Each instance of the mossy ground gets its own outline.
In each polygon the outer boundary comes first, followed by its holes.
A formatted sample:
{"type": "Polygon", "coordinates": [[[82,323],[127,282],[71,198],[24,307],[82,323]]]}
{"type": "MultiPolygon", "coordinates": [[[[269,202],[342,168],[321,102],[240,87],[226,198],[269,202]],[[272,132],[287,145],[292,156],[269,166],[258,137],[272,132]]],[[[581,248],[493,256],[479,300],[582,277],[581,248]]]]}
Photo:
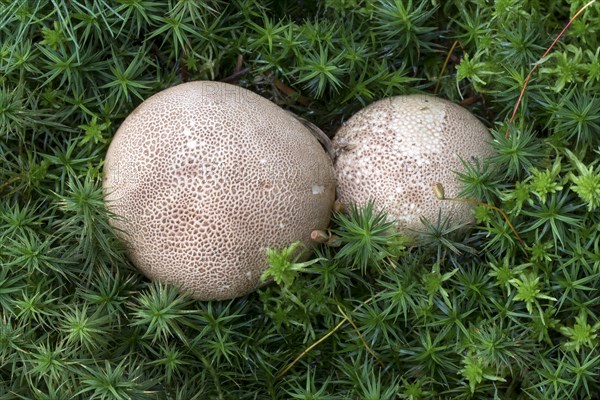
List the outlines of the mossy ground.
{"type": "Polygon", "coordinates": [[[350,0],[299,1],[83,0],[74,1],[0,0],[0,399],[422,399],[431,398],[566,399],[598,398],[600,305],[600,168],[598,161],[600,130],[600,2],[584,11],[534,73],[512,125],[507,123],[530,69],[585,1],[485,0],[458,1],[350,0]],[[101,189],[101,164],[110,139],[125,116],[146,97],[178,82],[203,79],[228,80],[257,92],[320,126],[328,134],[362,106],[385,96],[415,92],[433,93],[465,105],[492,129],[497,157],[462,174],[463,195],[502,208],[524,241],[524,249],[501,214],[483,206],[475,209],[478,225],[463,239],[442,221],[432,221],[420,247],[408,248],[368,210],[337,218],[335,228],[342,240],[341,249],[322,247],[317,254],[324,259],[293,272],[281,259],[282,286],[270,285],[249,296],[226,302],[195,302],[162,285],[150,283],[130,266],[108,225],[101,189]],[[316,342],[290,369],[285,367],[316,342]]]}

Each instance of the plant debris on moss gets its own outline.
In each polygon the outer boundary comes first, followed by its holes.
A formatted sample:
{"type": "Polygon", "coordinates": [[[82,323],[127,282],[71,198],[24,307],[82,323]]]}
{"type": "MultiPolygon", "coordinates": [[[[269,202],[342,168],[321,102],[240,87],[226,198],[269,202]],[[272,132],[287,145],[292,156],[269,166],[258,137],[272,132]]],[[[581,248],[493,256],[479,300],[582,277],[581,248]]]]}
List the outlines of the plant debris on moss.
{"type": "Polygon", "coordinates": [[[17,399],[374,399],[600,399],[600,60],[600,3],[594,3],[580,14],[546,58],[541,56],[573,16],[588,2],[580,0],[419,0],[324,0],[320,1],[188,0],[0,0],[0,400],[17,399]],[[418,92],[435,94],[466,106],[491,129],[496,157],[461,171],[462,196],[502,209],[508,220],[491,207],[475,206],[476,226],[466,234],[443,218],[424,222],[427,229],[415,247],[394,233],[385,217],[368,207],[335,217],[332,229],[338,245],[318,247],[312,261],[301,265],[285,257],[295,249],[271,251],[272,270],[265,274],[281,278],[246,297],[224,302],[197,302],[167,285],[150,282],[132,267],[108,222],[101,185],[103,156],[119,124],[142,100],[167,87],[190,80],[219,80],[247,87],[312,122],[329,134],[364,105],[387,96],[418,92]],[[538,62],[513,121],[508,123],[530,71],[538,62]]]}

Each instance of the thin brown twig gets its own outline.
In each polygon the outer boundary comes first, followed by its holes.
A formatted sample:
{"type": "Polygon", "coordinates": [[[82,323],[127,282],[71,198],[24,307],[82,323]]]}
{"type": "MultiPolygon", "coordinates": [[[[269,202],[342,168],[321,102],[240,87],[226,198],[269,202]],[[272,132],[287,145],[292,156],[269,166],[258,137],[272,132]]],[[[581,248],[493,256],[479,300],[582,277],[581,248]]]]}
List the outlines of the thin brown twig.
{"type": "Polygon", "coordinates": [[[540,61],[544,59],[547,55],[553,48],[573,22],[582,12],[595,2],[595,0],[591,0],[580,9],[577,12],[569,21],[547,49],[538,62],[536,62],[526,78],[524,84],[514,108],[511,116],[508,122],[505,135],[507,140],[509,136],[509,127],[511,123],[515,120],[516,114],[524,96],[524,94],[534,71],[535,71],[540,64],[540,61]]]}
{"type": "Polygon", "coordinates": [[[239,54],[236,60],[236,64],[234,70],[232,74],[220,80],[221,82],[230,83],[234,83],[238,81],[241,77],[249,73],[251,70],[249,67],[243,68],[243,61],[244,59],[242,54],[239,54]]]}
{"type": "Polygon", "coordinates": [[[331,330],[324,336],[320,339],[315,342],[307,348],[295,358],[292,362],[276,375],[276,379],[280,378],[284,375],[302,358],[309,352],[332,335],[339,329],[348,321],[344,318],[331,330]]]}
{"type": "Polygon", "coordinates": [[[272,80],[276,88],[282,92],[286,95],[290,97],[295,97],[295,100],[300,104],[307,107],[310,103],[309,99],[300,95],[297,91],[287,85],[279,79],[273,76],[272,80]]]}
{"type": "Polygon", "coordinates": [[[526,254],[527,255],[526,245],[512,224],[503,210],[495,206],[469,198],[444,198],[444,200],[448,200],[460,202],[467,202],[488,208],[492,209],[500,213],[504,219],[508,224],[511,230],[517,239],[518,239],[526,254]]]}
{"type": "Polygon", "coordinates": [[[475,94],[462,100],[459,104],[462,106],[467,106],[472,104],[476,102],[479,97],[477,94],[475,94]]]}
{"type": "Polygon", "coordinates": [[[243,76],[249,73],[251,68],[247,67],[246,67],[222,79],[221,78],[221,82],[229,83],[233,83],[240,79],[243,76]]]}
{"type": "Polygon", "coordinates": [[[344,318],[352,325],[356,332],[359,338],[367,350],[378,362],[381,366],[383,368],[385,368],[385,365],[381,360],[370,347],[360,332],[360,331],[356,325],[349,316],[345,314],[345,313],[339,305],[338,304],[338,309],[344,318]]]}
{"type": "Polygon", "coordinates": [[[527,257],[527,250],[526,246],[524,242],[508,218],[505,212],[501,209],[495,206],[469,198],[454,198],[446,197],[444,188],[442,184],[436,181],[432,186],[434,192],[436,197],[440,200],[447,200],[459,202],[466,202],[485,207],[496,211],[500,213],[511,229],[513,233],[519,241],[522,247],[526,257],[527,257]]]}
{"type": "MultiPolygon", "coordinates": [[[[284,375],[301,359],[308,353],[313,349],[332,335],[338,330],[347,322],[350,322],[343,312],[344,317],[337,325],[321,338],[312,344],[298,355],[296,358],[275,376],[276,379],[280,379],[284,375]]],[[[375,297],[371,297],[353,309],[353,313],[354,312],[372,301],[375,297]]]]}
{"type": "Polygon", "coordinates": [[[239,54],[237,58],[234,73],[238,73],[242,70],[243,64],[243,55],[241,54],[239,54]]]}
{"type": "Polygon", "coordinates": [[[182,51],[182,59],[180,65],[180,75],[183,82],[185,82],[189,81],[189,71],[186,62],[188,60],[189,54],[189,48],[188,44],[185,44],[182,51]]]}
{"type": "Polygon", "coordinates": [[[448,53],[446,58],[439,75],[438,80],[435,87],[434,92],[436,95],[438,92],[441,80],[446,68],[453,53],[456,47],[459,43],[459,41],[455,40],[450,49],[448,53]]]}

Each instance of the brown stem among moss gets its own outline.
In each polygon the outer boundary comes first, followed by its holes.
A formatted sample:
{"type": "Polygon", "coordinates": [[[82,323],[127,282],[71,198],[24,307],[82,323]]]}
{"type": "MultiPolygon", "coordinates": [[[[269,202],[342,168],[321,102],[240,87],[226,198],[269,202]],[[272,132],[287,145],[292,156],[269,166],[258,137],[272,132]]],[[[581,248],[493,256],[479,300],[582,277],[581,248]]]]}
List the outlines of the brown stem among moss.
{"type": "Polygon", "coordinates": [[[546,50],[538,62],[535,63],[526,78],[524,84],[507,125],[505,136],[507,140],[509,136],[509,127],[515,119],[518,110],[521,103],[530,80],[535,70],[537,69],[541,62],[547,56],[567,30],[570,26],[583,12],[586,9],[595,2],[595,0],[591,0],[577,11],[575,15],[570,19],[563,29],[546,50]]]}
{"type": "Polygon", "coordinates": [[[331,234],[331,232],[323,230],[313,230],[311,233],[311,240],[317,243],[325,244],[329,246],[335,247],[339,246],[339,237],[335,235],[331,234]]]}
{"type": "Polygon", "coordinates": [[[459,202],[466,202],[485,207],[496,211],[500,213],[504,219],[508,224],[511,230],[520,243],[527,257],[527,253],[526,246],[524,242],[512,224],[503,210],[495,206],[482,202],[469,198],[450,198],[445,196],[444,188],[442,184],[438,182],[433,184],[433,190],[436,196],[440,200],[447,200],[459,202]]]}

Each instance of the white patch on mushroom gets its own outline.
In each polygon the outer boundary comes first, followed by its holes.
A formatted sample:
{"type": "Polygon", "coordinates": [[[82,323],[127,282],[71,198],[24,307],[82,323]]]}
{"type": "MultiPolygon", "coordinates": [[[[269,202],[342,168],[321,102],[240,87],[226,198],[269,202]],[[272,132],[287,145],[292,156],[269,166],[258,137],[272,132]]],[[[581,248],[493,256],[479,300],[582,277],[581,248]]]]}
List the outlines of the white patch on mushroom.
{"type": "Polygon", "coordinates": [[[284,227],[285,229],[285,224],[281,223],[279,223],[279,227],[283,229],[284,227]]]}
{"type": "Polygon", "coordinates": [[[196,140],[189,140],[187,143],[187,147],[191,149],[192,149],[196,148],[198,144],[196,140]]]}
{"type": "Polygon", "coordinates": [[[182,133],[187,136],[191,134],[191,130],[190,129],[186,127],[186,129],[185,127],[182,133]]]}
{"type": "Polygon", "coordinates": [[[406,222],[404,223],[409,223],[416,222],[417,220],[417,218],[415,218],[414,214],[402,214],[404,215],[399,215],[395,218],[399,221],[406,222]]]}
{"type": "Polygon", "coordinates": [[[318,185],[313,185],[312,188],[312,194],[317,195],[317,194],[321,194],[323,193],[325,189],[324,186],[318,185]]]}
{"type": "MultiPolygon", "coordinates": [[[[450,188],[458,186],[453,171],[461,169],[462,165],[456,155],[466,159],[472,155],[481,159],[493,155],[488,129],[466,110],[446,100],[420,95],[408,95],[379,100],[354,115],[335,133],[334,143],[343,144],[351,141],[355,148],[353,152],[339,152],[336,162],[337,194],[343,204],[364,204],[369,200],[375,200],[378,207],[386,210],[390,219],[397,219],[402,233],[412,237],[415,230],[422,230],[420,215],[434,222],[438,215],[438,201],[432,202],[433,191],[429,182],[433,175],[450,188]]],[[[473,219],[468,205],[451,206],[445,201],[443,212],[451,215],[453,221],[470,223],[473,219]]]]}
{"type": "Polygon", "coordinates": [[[246,277],[250,280],[252,277],[252,271],[246,271],[245,274],[246,277]]]}
{"type": "Polygon", "coordinates": [[[267,159],[264,158],[259,160],[260,164],[265,164],[267,163],[267,159]]]}

